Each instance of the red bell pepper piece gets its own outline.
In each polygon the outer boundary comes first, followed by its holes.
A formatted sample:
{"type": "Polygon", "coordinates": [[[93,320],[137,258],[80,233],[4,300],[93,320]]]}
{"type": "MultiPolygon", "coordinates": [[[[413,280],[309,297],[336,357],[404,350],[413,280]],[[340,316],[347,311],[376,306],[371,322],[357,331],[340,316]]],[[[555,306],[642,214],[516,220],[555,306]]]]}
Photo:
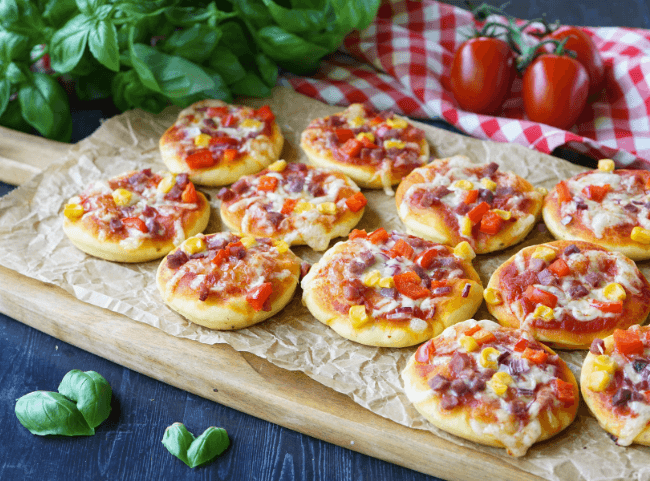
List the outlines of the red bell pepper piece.
{"type": "Polygon", "coordinates": [[[225,249],[222,249],[218,250],[215,256],[211,261],[214,265],[218,266],[222,264],[228,257],[228,254],[225,249]]]}
{"type": "Polygon", "coordinates": [[[122,220],[122,224],[127,227],[135,228],[143,233],[147,233],[148,229],[145,223],[140,218],[134,217],[128,217],[123,219],[122,220]]]}
{"type": "Polygon", "coordinates": [[[533,286],[528,286],[523,295],[523,296],[527,298],[534,304],[542,304],[548,307],[553,308],[557,305],[558,298],[554,294],[542,290],[533,286]]]}
{"type": "Polygon", "coordinates": [[[364,208],[367,203],[367,200],[362,192],[357,192],[352,196],[348,198],[345,202],[348,208],[353,212],[357,212],[364,208]]]}
{"type": "Polygon", "coordinates": [[[473,189],[466,192],[464,198],[463,202],[469,205],[475,203],[478,198],[478,189],[473,189]]]}
{"type": "Polygon", "coordinates": [[[188,166],[192,169],[199,169],[211,167],[216,164],[216,160],[210,151],[206,149],[201,149],[187,156],[185,160],[188,166]]]}
{"type": "Polygon", "coordinates": [[[238,145],[239,141],[238,140],[231,137],[213,137],[208,141],[212,145],[238,145]]]}
{"type": "Polygon", "coordinates": [[[209,107],[206,112],[208,117],[215,117],[219,118],[224,116],[228,114],[228,107],[209,107]]]}
{"type": "Polygon", "coordinates": [[[626,355],[641,355],[644,351],[644,345],[640,337],[638,332],[626,330],[616,329],[613,334],[614,343],[617,351],[626,355]]]}
{"type": "Polygon", "coordinates": [[[380,228],[368,235],[368,240],[377,245],[378,244],[384,243],[385,241],[389,239],[389,235],[385,229],[384,228],[380,228]]]}
{"type": "Polygon", "coordinates": [[[254,117],[262,121],[267,122],[271,122],[275,120],[275,116],[272,111],[269,105],[265,105],[257,109],[254,113],[254,117]]]}
{"type": "Polygon", "coordinates": [[[440,255],[440,251],[432,248],[425,251],[419,256],[416,258],[415,262],[425,269],[429,269],[432,264],[434,259],[440,255]]]}
{"type": "Polygon", "coordinates": [[[557,378],[552,380],[552,385],[554,390],[557,397],[560,402],[564,403],[565,406],[569,406],[575,404],[575,393],[573,384],[570,383],[557,378]]]}
{"type": "Polygon", "coordinates": [[[496,213],[492,211],[487,211],[481,219],[479,230],[484,233],[491,235],[495,235],[501,230],[503,223],[503,219],[496,213]]]}
{"type": "Polygon", "coordinates": [[[343,144],[349,140],[355,137],[354,133],[351,129],[347,129],[339,128],[335,130],[335,134],[339,143],[339,144],[343,144]]]}
{"type": "Polygon", "coordinates": [[[519,352],[523,352],[528,347],[529,343],[527,339],[522,338],[516,342],[513,348],[514,351],[519,352]]]}
{"type": "Polygon", "coordinates": [[[237,125],[238,123],[238,118],[232,114],[228,114],[224,119],[223,117],[222,126],[227,127],[233,127],[237,125]]]}
{"type": "Polygon", "coordinates": [[[278,178],[271,176],[262,176],[259,181],[257,188],[262,191],[268,192],[272,192],[276,189],[278,182],[278,178]]]}
{"type": "Polygon", "coordinates": [[[189,182],[185,188],[181,196],[182,201],[186,203],[198,203],[198,196],[194,186],[192,182],[189,182]]]}
{"type": "Polygon", "coordinates": [[[623,305],[622,301],[609,302],[605,302],[592,299],[590,301],[593,306],[600,310],[604,312],[613,313],[621,313],[623,309],[623,305]]]}
{"type": "Polygon", "coordinates": [[[397,291],[408,298],[417,299],[428,296],[431,292],[420,285],[421,279],[414,271],[410,271],[403,273],[394,275],[393,277],[397,291]]]}
{"type": "Polygon", "coordinates": [[[556,188],[558,195],[558,200],[560,204],[571,201],[572,200],[572,196],[567,185],[565,181],[562,181],[557,184],[556,188]]]}
{"type": "Polygon", "coordinates": [[[558,257],[548,268],[552,273],[558,277],[563,277],[569,275],[571,271],[567,263],[562,259],[558,257]]]}
{"type": "Polygon", "coordinates": [[[400,256],[404,257],[408,259],[412,259],[414,252],[413,247],[402,239],[399,239],[392,248],[388,252],[391,258],[394,258],[400,256]]]}
{"type": "Polygon", "coordinates": [[[429,340],[420,346],[417,350],[415,354],[415,361],[422,363],[426,363],[430,361],[432,355],[435,351],[435,346],[433,340],[429,340]]]}
{"type": "Polygon", "coordinates": [[[287,215],[291,213],[294,209],[296,205],[299,201],[299,199],[285,199],[285,200],[281,209],[281,213],[285,215],[287,215]]]}
{"type": "Polygon", "coordinates": [[[537,349],[533,349],[526,347],[522,354],[522,358],[524,358],[535,364],[541,364],[547,361],[548,355],[549,354],[545,351],[537,349]]]}
{"type": "Polygon", "coordinates": [[[483,216],[487,213],[490,208],[489,204],[486,202],[482,202],[470,210],[467,214],[472,223],[476,224],[481,220],[483,216]]]}
{"type": "Polygon", "coordinates": [[[340,148],[340,149],[346,156],[351,157],[358,157],[363,145],[360,141],[355,138],[346,141],[340,148]]]}
{"type": "Polygon", "coordinates": [[[364,239],[368,237],[368,235],[365,230],[353,229],[350,233],[349,235],[349,239],[352,240],[358,238],[364,238],[364,239]]]}
{"type": "Polygon", "coordinates": [[[271,282],[267,282],[250,291],[245,298],[255,311],[259,311],[263,310],[265,302],[269,298],[273,291],[271,282]]]}
{"type": "Polygon", "coordinates": [[[239,154],[238,150],[234,149],[227,149],[223,151],[223,160],[226,162],[231,162],[235,160],[238,156],[239,154]]]}
{"type": "Polygon", "coordinates": [[[606,184],[602,186],[593,185],[589,185],[582,189],[582,193],[589,199],[598,202],[602,202],[602,201],[611,188],[609,184],[606,184]]]}

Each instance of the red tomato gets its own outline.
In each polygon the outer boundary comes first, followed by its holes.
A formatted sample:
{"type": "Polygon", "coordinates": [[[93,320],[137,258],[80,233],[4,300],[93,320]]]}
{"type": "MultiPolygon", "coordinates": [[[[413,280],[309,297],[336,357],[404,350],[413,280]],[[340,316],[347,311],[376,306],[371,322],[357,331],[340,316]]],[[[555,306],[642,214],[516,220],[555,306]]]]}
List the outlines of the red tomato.
{"type": "Polygon", "coordinates": [[[468,40],[461,45],[455,53],[451,69],[450,86],[456,100],[462,109],[483,114],[492,114],[499,110],[510,92],[512,82],[515,76],[515,56],[506,42],[495,38],[485,37],[476,37],[468,40]]]}
{"type": "Polygon", "coordinates": [[[567,56],[563,56],[552,54],[543,54],[535,59],[524,73],[522,93],[523,93],[524,109],[529,119],[533,121],[543,123],[566,130],[574,125],[585,106],[589,89],[589,77],[585,68],[580,62],[567,56]]]}
{"type": "Polygon", "coordinates": [[[561,41],[565,38],[569,37],[564,46],[564,50],[570,50],[576,52],[576,59],[585,67],[590,78],[590,85],[589,94],[590,96],[599,92],[602,88],[604,77],[604,64],[601,56],[590,36],[578,27],[570,26],[562,26],[545,37],[545,39],[553,39],[561,41]]]}

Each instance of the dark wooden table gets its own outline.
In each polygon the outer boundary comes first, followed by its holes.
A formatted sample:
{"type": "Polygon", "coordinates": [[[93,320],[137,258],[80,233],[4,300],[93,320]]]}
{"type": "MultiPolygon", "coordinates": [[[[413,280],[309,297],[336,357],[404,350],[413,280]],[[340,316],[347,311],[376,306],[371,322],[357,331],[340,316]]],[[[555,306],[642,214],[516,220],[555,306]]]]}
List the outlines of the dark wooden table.
{"type": "MultiPolygon", "coordinates": [[[[438,479],[327,443],[231,409],[157,381],[72,346],[0,314],[0,424],[2,428],[0,439],[0,479],[5,480],[145,480],[164,479],[273,480],[293,481],[304,480],[390,480],[421,481],[438,479]],[[32,435],[18,423],[14,410],[16,398],[35,390],[55,390],[63,376],[71,369],[93,370],[102,374],[113,388],[112,413],[92,437],[40,437],[32,435]],[[161,443],[164,430],[174,422],[182,422],[197,435],[211,425],[226,428],[231,440],[231,447],[212,464],[192,470],[168,453],[161,443]]],[[[650,9],[645,0],[570,2],[551,0],[539,0],[535,2],[512,2],[507,8],[508,12],[521,18],[535,18],[547,11],[549,20],[559,19],[566,24],[650,28],[650,9]]],[[[89,134],[99,125],[99,118],[111,110],[105,104],[81,107],[75,114],[75,141],[89,134]]],[[[7,194],[13,187],[0,183],[0,195],[7,194]]],[[[554,153],[570,160],[577,160],[571,154],[560,151],[554,153]]],[[[455,0],[447,2],[461,6],[465,3],[455,0]]],[[[436,126],[445,127],[442,122],[432,121],[436,126]]],[[[501,5],[496,1],[488,1],[494,5],[501,5]]]]}

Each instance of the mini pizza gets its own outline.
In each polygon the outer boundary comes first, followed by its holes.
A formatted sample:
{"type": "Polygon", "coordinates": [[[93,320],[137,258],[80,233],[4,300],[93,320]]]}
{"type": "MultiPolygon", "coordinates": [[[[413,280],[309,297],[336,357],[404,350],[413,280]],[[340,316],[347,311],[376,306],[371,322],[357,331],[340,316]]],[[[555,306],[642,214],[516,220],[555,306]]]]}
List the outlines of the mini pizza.
{"type": "Polygon", "coordinates": [[[469,318],[475,313],[482,301],[482,284],[471,263],[474,253],[466,242],[455,249],[397,232],[389,233],[381,228],[369,234],[364,231],[353,230],[348,241],[338,243],[325,254],[302,280],[303,302],[317,319],[330,327],[343,337],[369,346],[402,347],[415,345],[436,335],[448,326],[469,318]]]}
{"type": "Polygon", "coordinates": [[[544,221],[553,235],[559,239],[588,241],[622,253],[634,260],[650,259],[650,172],[643,170],[614,170],[614,162],[608,159],[601,159],[598,170],[584,172],[557,184],[545,199],[543,210],[544,221]]]}
{"type": "Polygon", "coordinates": [[[509,259],[494,272],[484,293],[488,309],[502,325],[521,329],[531,332],[535,338],[561,348],[572,349],[587,349],[594,339],[608,336],[616,329],[624,329],[643,322],[650,311],[650,284],[632,261],[621,254],[587,242],[554,241],[550,243],[527,247],[509,259]]]}
{"type": "Polygon", "coordinates": [[[478,255],[506,248],[523,240],[532,229],[540,215],[545,189],[536,190],[529,182],[513,173],[500,171],[497,163],[477,165],[464,156],[455,156],[447,159],[439,159],[424,167],[416,169],[403,180],[396,193],[397,210],[409,233],[437,242],[452,246],[467,240],[478,255]]]}
{"type": "Polygon", "coordinates": [[[202,100],[181,111],[176,122],[163,135],[159,143],[161,154],[164,162],[172,172],[189,174],[192,181],[198,184],[212,186],[219,186],[233,183],[242,176],[260,171],[278,159],[282,150],[284,139],[276,122],[274,114],[267,105],[255,110],[246,106],[230,105],[218,100],[202,100]]]}
{"type": "Polygon", "coordinates": [[[364,188],[383,188],[389,195],[393,193],[391,186],[396,184],[414,169],[425,164],[429,158],[429,147],[422,130],[411,125],[406,119],[389,112],[376,113],[360,104],[352,104],[344,111],[337,114],[313,120],[302,134],[301,146],[312,163],[322,167],[340,170],[364,188]]]}
{"type": "Polygon", "coordinates": [[[614,334],[603,339],[597,338],[593,342],[583,364],[580,381],[583,398],[601,426],[615,438],[616,443],[622,446],[628,446],[633,443],[650,445],[650,326],[633,326],[627,330],[615,330],[614,334]]]}
{"type": "Polygon", "coordinates": [[[154,174],[150,168],[123,174],[105,181],[96,181],[80,194],[70,199],[63,209],[64,219],[63,228],[70,241],[79,249],[89,254],[106,260],[122,262],[143,262],[163,257],[188,237],[203,231],[207,226],[210,214],[210,206],[205,196],[196,190],[186,174],[154,174]]]}
{"type": "Polygon", "coordinates": [[[344,174],[299,163],[287,163],[282,160],[276,162],[260,173],[242,178],[233,184],[231,188],[223,188],[220,192],[222,218],[227,227],[234,231],[249,235],[282,239],[291,245],[306,244],[318,251],[326,250],[332,238],[346,236],[362,217],[367,200],[356,185],[344,174]]]}
{"type": "Polygon", "coordinates": [[[408,362],[402,374],[407,396],[419,412],[436,427],[460,437],[485,445],[504,447],[511,456],[523,456],[534,443],[550,438],[569,426],[576,416],[579,403],[578,387],[575,378],[563,360],[549,348],[524,331],[502,327],[491,321],[470,319],[448,328],[439,336],[421,345],[408,362]]]}
{"type": "Polygon", "coordinates": [[[287,243],[266,238],[243,237],[226,232],[207,235],[200,234],[187,240],[164,259],[158,269],[156,279],[158,288],[163,300],[169,307],[194,323],[214,329],[223,330],[241,329],[260,322],[274,315],[287,305],[292,297],[301,275],[301,260],[290,251],[287,243]]]}

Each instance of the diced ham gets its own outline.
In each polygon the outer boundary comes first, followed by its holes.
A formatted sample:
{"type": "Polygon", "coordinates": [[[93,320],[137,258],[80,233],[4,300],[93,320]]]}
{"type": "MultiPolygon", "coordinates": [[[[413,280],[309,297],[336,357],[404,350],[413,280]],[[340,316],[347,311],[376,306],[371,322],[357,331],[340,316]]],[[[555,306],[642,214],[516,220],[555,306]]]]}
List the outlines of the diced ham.
{"type": "Polygon", "coordinates": [[[598,272],[591,272],[587,273],[584,279],[586,283],[587,283],[593,287],[598,287],[601,282],[603,281],[603,277],[602,273],[598,272]]]}
{"type": "Polygon", "coordinates": [[[177,269],[181,266],[188,262],[189,258],[187,254],[181,248],[175,252],[167,256],[167,264],[170,269],[177,269]]]}
{"type": "Polygon", "coordinates": [[[392,299],[396,299],[397,297],[397,290],[394,288],[381,288],[379,292],[382,297],[390,298],[392,299]]]}
{"type": "Polygon", "coordinates": [[[470,356],[466,354],[458,352],[454,352],[450,361],[449,366],[451,372],[457,374],[466,369],[472,367],[472,360],[470,356]]]}
{"type": "Polygon", "coordinates": [[[569,296],[573,299],[581,298],[586,296],[589,292],[587,288],[586,288],[581,284],[577,284],[569,287],[568,292],[569,296]]]}
{"type": "Polygon", "coordinates": [[[631,213],[637,213],[639,212],[639,208],[633,204],[629,203],[622,208],[625,210],[631,213]]]}
{"type": "Polygon", "coordinates": [[[240,194],[244,192],[249,186],[249,184],[247,179],[240,179],[234,183],[231,187],[232,191],[236,193],[236,194],[240,194]]]}
{"type": "Polygon", "coordinates": [[[575,244],[571,244],[565,248],[563,252],[564,256],[569,256],[572,254],[581,252],[580,251],[580,249],[575,244]]]}
{"type": "Polygon", "coordinates": [[[537,274],[537,278],[539,283],[546,286],[556,285],[557,284],[557,280],[553,274],[547,269],[543,270],[537,274]]]}
{"type": "Polygon", "coordinates": [[[535,272],[539,272],[546,267],[546,263],[547,262],[542,259],[534,258],[530,259],[530,260],[528,268],[531,270],[535,272]]]}
{"type": "Polygon", "coordinates": [[[457,396],[461,396],[468,391],[468,387],[462,379],[456,379],[451,382],[450,386],[450,390],[454,392],[457,396]]]}
{"type": "Polygon", "coordinates": [[[218,195],[217,195],[220,200],[224,202],[227,202],[233,199],[236,195],[234,191],[228,188],[225,187],[219,190],[218,195]]]}
{"type": "Polygon", "coordinates": [[[491,205],[494,199],[494,194],[491,190],[487,189],[479,189],[478,195],[478,199],[485,202],[491,205]]]}
{"type": "Polygon", "coordinates": [[[501,197],[505,197],[513,195],[515,192],[513,188],[509,186],[505,186],[507,187],[498,187],[495,192],[496,196],[501,197]]]}
{"type": "Polygon", "coordinates": [[[448,379],[441,375],[437,374],[427,382],[429,386],[432,390],[440,392],[444,391],[448,389],[451,383],[448,379]]]}
{"type": "Polygon", "coordinates": [[[442,396],[440,404],[442,408],[446,410],[450,410],[457,406],[459,403],[459,401],[457,397],[451,394],[446,393],[442,396]]]}
{"type": "Polygon", "coordinates": [[[455,213],[462,216],[466,214],[471,210],[471,206],[462,202],[454,209],[455,213]]]}
{"type": "Polygon", "coordinates": [[[630,400],[632,392],[626,388],[621,388],[616,392],[612,398],[612,404],[615,406],[622,406],[626,404],[630,400]]]}

